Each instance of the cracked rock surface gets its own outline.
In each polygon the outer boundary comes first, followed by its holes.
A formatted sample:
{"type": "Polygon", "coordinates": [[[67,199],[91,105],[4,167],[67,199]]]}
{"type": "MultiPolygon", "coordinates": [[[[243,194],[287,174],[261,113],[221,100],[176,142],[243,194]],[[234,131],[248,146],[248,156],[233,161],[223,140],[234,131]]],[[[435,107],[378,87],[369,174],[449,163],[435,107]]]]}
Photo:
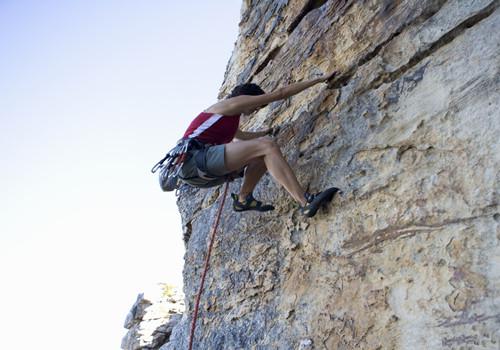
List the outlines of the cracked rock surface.
{"type": "Polygon", "coordinates": [[[174,288],[164,286],[155,293],[139,294],[135,303],[128,314],[125,321],[124,326],[128,331],[122,340],[121,349],[128,350],[156,350],[169,340],[173,328],[179,321],[184,310],[184,295],[174,288]]]}
{"type": "MultiPolygon", "coordinates": [[[[242,127],[245,131],[280,126],[277,141],[302,185],[314,192],[333,185],[345,191],[313,219],[305,220],[287,193],[266,174],[254,193],[256,198],[275,205],[276,210],[265,214],[232,212],[229,203],[224,210],[201,303],[194,344],[194,349],[498,349],[500,345],[500,214],[498,209],[500,176],[500,20],[499,1],[476,0],[366,1],[243,0],[239,35],[218,97],[223,98],[236,83],[256,82],[266,91],[336,69],[340,74],[330,83],[316,86],[286,100],[273,103],[252,116],[242,127]]],[[[187,350],[190,322],[212,225],[222,192],[220,188],[202,189],[182,188],[178,203],[182,216],[186,248],[184,275],[186,311],[161,350],[187,350]]],[[[238,192],[239,180],[230,185],[231,192],[238,192]]]]}

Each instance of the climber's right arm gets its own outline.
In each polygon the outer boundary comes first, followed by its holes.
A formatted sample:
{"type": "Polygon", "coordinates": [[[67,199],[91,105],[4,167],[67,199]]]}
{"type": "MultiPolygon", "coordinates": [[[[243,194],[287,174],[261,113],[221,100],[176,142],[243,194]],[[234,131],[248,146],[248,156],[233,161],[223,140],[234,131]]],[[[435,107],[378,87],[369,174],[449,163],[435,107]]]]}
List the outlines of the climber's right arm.
{"type": "Polygon", "coordinates": [[[288,98],[318,83],[325,81],[323,77],[295,83],[277,89],[273,92],[255,96],[249,95],[242,95],[227,99],[228,107],[237,112],[233,114],[242,113],[245,111],[259,108],[272,102],[288,98]]]}
{"type": "Polygon", "coordinates": [[[279,88],[272,92],[256,96],[246,95],[242,95],[227,99],[219,102],[210,108],[211,112],[218,113],[225,115],[238,115],[259,108],[272,102],[284,99],[292,96],[318,83],[327,81],[333,77],[336,72],[333,73],[325,75],[321,77],[301,82],[291,84],[287,86],[279,88]]]}

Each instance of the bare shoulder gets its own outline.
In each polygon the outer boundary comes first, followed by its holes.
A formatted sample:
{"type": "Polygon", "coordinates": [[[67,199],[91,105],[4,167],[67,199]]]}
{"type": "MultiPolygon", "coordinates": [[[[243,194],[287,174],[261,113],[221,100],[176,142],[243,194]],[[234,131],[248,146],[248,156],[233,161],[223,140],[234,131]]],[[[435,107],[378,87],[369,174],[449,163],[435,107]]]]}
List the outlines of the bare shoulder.
{"type": "Polygon", "coordinates": [[[221,114],[226,115],[232,115],[241,114],[238,102],[239,103],[243,96],[238,96],[231,98],[225,99],[218,102],[207,108],[204,112],[211,113],[221,114]]]}
{"type": "Polygon", "coordinates": [[[221,114],[225,114],[224,111],[225,111],[224,104],[225,101],[220,101],[216,103],[204,110],[204,112],[208,113],[221,114]]]}

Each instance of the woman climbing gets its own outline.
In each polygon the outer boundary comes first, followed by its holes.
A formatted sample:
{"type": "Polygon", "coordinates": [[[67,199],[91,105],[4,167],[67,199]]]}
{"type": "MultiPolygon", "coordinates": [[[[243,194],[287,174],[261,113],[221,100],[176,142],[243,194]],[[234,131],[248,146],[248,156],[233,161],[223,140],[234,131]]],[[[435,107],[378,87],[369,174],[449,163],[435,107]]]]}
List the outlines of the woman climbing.
{"type": "Polygon", "coordinates": [[[236,86],[228,97],[211,106],[197,116],[191,123],[185,133],[182,140],[189,140],[188,150],[178,175],[182,181],[196,187],[210,187],[219,185],[228,179],[243,176],[243,182],[239,194],[232,194],[234,211],[256,210],[263,212],[275,209],[272,205],[265,205],[253,197],[253,190],[267,170],[277,182],[282,185],[300,206],[304,216],[313,217],[322,204],[331,200],[338,189],[333,187],[316,194],[307,193],[302,187],[274,140],[268,134],[272,134],[272,129],[260,132],[244,132],[239,129],[240,116],[248,116],[269,103],[290,97],[316,84],[328,81],[336,74],[333,73],[314,79],[285,86],[267,94],[256,84],[245,84],[236,86]],[[232,142],[234,138],[239,142],[232,142]]]}

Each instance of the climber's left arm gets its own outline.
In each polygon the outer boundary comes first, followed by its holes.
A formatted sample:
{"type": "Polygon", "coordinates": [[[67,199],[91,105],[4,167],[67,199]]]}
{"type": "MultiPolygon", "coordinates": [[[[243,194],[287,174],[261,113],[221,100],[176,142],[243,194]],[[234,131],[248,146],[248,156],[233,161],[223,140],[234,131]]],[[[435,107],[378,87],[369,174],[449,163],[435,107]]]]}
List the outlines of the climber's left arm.
{"type": "Polygon", "coordinates": [[[238,140],[249,140],[268,135],[272,134],[273,129],[271,128],[266,130],[258,132],[246,132],[239,129],[236,133],[234,138],[238,140]]]}

